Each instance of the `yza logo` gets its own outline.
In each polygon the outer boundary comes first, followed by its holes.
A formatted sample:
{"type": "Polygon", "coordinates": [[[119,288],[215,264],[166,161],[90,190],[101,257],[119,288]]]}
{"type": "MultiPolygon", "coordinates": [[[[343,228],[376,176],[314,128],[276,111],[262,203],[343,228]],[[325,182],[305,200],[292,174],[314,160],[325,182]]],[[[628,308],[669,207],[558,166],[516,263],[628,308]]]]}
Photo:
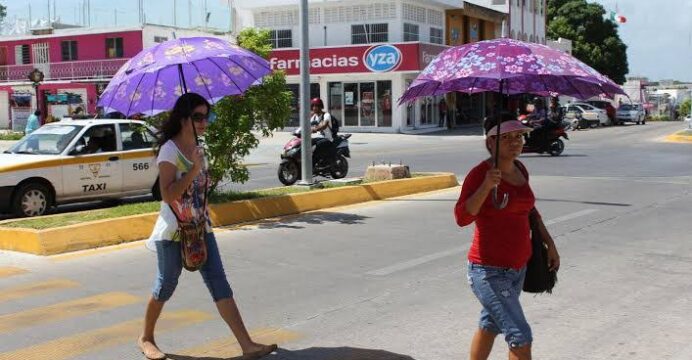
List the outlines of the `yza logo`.
{"type": "Polygon", "coordinates": [[[392,71],[399,67],[402,61],[402,53],[398,48],[392,45],[378,45],[370,48],[364,53],[363,61],[366,67],[373,72],[385,72],[392,71]]]}

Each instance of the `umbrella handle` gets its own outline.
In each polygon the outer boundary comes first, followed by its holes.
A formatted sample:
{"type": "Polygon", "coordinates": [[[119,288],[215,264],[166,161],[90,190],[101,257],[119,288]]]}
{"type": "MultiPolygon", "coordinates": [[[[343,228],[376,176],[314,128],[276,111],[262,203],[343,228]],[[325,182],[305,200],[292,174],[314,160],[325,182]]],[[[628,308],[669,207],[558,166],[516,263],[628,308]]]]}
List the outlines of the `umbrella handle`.
{"type": "Polygon", "coordinates": [[[498,188],[499,187],[495,186],[492,193],[492,200],[493,204],[496,209],[503,209],[507,206],[509,198],[507,193],[503,193],[503,198],[500,202],[498,199],[498,188]]]}

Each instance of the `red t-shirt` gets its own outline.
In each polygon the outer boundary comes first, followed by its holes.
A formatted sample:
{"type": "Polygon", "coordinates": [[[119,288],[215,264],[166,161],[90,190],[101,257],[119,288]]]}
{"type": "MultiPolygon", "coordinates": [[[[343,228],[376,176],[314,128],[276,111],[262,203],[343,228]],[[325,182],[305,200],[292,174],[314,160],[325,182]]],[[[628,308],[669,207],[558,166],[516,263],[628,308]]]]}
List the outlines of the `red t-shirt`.
{"type": "Polygon", "coordinates": [[[488,161],[483,161],[469,172],[464,181],[459,199],[455,207],[455,217],[459,226],[463,227],[475,221],[476,225],[472,244],[468,254],[468,260],[473,263],[485,265],[517,269],[523,268],[531,255],[530,227],[528,217],[530,210],[535,206],[535,197],[529,185],[528,174],[520,162],[518,166],[528,181],[523,186],[514,186],[504,181],[500,183],[498,196],[507,193],[509,197],[508,205],[504,209],[498,210],[492,205],[492,193],[489,194],[477,215],[473,216],[466,211],[465,204],[466,200],[473,195],[484,181],[486,173],[491,167],[488,161]]]}

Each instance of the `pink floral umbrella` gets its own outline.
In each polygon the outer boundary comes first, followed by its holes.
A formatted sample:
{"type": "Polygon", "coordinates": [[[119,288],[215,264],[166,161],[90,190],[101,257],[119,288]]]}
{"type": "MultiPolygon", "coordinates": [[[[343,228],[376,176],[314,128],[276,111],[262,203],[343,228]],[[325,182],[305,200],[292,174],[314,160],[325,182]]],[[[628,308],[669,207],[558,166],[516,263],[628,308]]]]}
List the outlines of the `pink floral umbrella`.
{"type": "MultiPolygon", "coordinates": [[[[439,54],[412,83],[399,100],[399,104],[413,101],[420,97],[441,95],[451,92],[475,93],[491,91],[503,94],[516,94],[527,93],[543,96],[567,95],[582,99],[598,96],[613,98],[615,94],[625,94],[621,87],[592,68],[568,54],[540,44],[530,43],[504,38],[473,43],[450,48],[439,54]]],[[[497,187],[493,193],[493,203],[498,208],[505,208],[509,197],[505,193],[502,201],[498,200],[497,187]]],[[[500,126],[497,127],[494,162],[497,167],[499,155],[500,126]]],[[[503,105],[498,101],[498,115],[501,111],[503,105]]]]}

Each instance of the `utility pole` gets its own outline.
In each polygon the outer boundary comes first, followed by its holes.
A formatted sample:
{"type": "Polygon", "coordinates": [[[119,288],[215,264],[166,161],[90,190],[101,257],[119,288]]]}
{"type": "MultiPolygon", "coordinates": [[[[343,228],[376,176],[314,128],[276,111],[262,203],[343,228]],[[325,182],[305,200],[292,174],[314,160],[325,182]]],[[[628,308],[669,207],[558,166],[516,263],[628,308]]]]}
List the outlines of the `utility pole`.
{"type": "Polygon", "coordinates": [[[31,29],[32,25],[32,13],[31,4],[29,4],[29,29],[31,29]]]}
{"type": "Polygon", "coordinates": [[[51,13],[50,0],[47,0],[47,7],[48,14],[47,16],[48,24],[50,27],[51,17],[51,13]]]}
{"type": "Polygon", "coordinates": [[[177,27],[177,1],[175,0],[173,0],[173,23],[174,27],[177,27]]]}
{"type": "Polygon", "coordinates": [[[301,77],[300,88],[300,110],[299,114],[302,134],[301,151],[301,163],[302,176],[301,185],[311,186],[313,184],[312,163],[312,153],[311,126],[309,117],[310,101],[310,77],[309,40],[308,5],[308,0],[301,0],[299,8],[301,33],[300,54],[300,73],[301,77]]]}
{"type": "Polygon", "coordinates": [[[191,0],[188,0],[188,27],[191,28],[192,28],[192,5],[191,0]]]}

